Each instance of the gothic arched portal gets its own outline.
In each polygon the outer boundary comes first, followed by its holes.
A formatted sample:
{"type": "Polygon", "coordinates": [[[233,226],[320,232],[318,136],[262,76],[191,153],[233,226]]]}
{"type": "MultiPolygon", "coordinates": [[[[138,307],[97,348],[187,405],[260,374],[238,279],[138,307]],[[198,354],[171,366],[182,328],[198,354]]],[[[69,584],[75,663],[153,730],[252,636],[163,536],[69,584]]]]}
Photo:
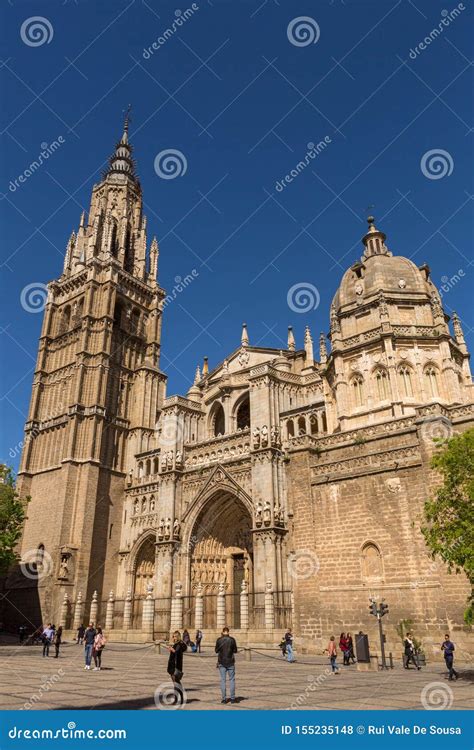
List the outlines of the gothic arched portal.
{"type": "Polygon", "coordinates": [[[153,582],[155,571],[155,545],[152,537],[147,537],[142,543],[137,553],[134,572],[134,595],[138,597],[146,595],[147,585],[153,582]]]}

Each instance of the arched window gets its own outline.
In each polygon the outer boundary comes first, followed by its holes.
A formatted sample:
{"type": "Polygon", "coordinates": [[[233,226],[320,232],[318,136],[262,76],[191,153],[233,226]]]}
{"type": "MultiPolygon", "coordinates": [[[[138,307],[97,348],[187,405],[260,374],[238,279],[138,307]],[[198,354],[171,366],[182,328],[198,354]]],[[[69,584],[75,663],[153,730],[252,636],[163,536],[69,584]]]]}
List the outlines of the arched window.
{"type": "Polygon", "coordinates": [[[364,403],[364,383],[363,379],[361,375],[358,375],[353,378],[351,382],[351,386],[353,394],[353,399],[355,406],[362,406],[364,403]]]}
{"type": "Polygon", "coordinates": [[[425,381],[428,393],[431,397],[435,397],[439,396],[438,377],[438,372],[436,368],[430,365],[425,371],[425,381]]]}
{"type": "Polygon", "coordinates": [[[287,421],[287,435],[288,439],[293,438],[295,434],[293,419],[292,421],[291,419],[287,421]]]}
{"type": "Polygon", "coordinates": [[[298,435],[305,435],[306,433],[306,421],[304,416],[300,416],[297,423],[298,425],[298,435]]]}
{"type": "Polygon", "coordinates": [[[318,417],[317,413],[313,413],[310,417],[311,433],[311,435],[315,435],[318,434],[319,429],[318,422],[318,417]]]}
{"type": "Polygon", "coordinates": [[[215,437],[225,434],[225,417],[224,410],[221,403],[217,403],[214,409],[213,418],[213,433],[215,437]]]}
{"type": "Polygon", "coordinates": [[[59,333],[63,333],[67,331],[70,325],[71,311],[70,305],[66,306],[62,312],[60,322],[59,333]]]}
{"type": "Polygon", "coordinates": [[[44,561],[45,553],[45,548],[44,544],[40,544],[37,549],[36,554],[36,558],[35,562],[36,566],[37,569],[41,569],[43,565],[44,561]]]}
{"type": "Polygon", "coordinates": [[[144,474],[144,466],[142,461],[140,461],[138,465],[138,477],[139,479],[143,478],[144,474]]]}
{"type": "Polygon", "coordinates": [[[327,420],[325,411],[323,411],[322,416],[322,421],[323,431],[326,432],[327,432],[327,420]]]}
{"type": "Polygon", "coordinates": [[[373,581],[383,579],[383,572],[382,557],[379,549],[377,545],[371,542],[364,544],[362,550],[361,559],[362,575],[364,579],[373,581]]]}
{"type": "Polygon", "coordinates": [[[236,421],[237,425],[237,429],[245,429],[250,427],[250,401],[249,396],[247,393],[241,402],[237,410],[236,421]]]}
{"type": "Polygon", "coordinates": [[[375,374],[375,378],[377,387],[377,394],[380,401],[388,400],[390,397],[390,389],[389,380],[387,372],[383,369],[378,369],[375,374]]]}
{"type": "Polygon", "coordinates": [[[138,310],[137,309],[133,309],[131,317],[131,332],[136,335],[140,334],[139,333],[140,323],[140,314],[138,310]]]}
{"type": "Polygon", "coordinates": [[[156,474],[158,473],[159,469],[159,465],[158,458],[154,458],[153,463],[153,473],[156,474]]]}
{"type": "Polygon", "coordinates": [[[147,459],[145,466],[146,467],[145,472],[145,473],[147,476],[151,474],[151,460],[149,459],[147,459]]]}
{"type": "Polygon", "coordinates": [[[413,393],[412,374],[411,368],[407,366],[401,366],[398,371],[399,381],[401,394],[406,397],[413,397],[413,393]]]}

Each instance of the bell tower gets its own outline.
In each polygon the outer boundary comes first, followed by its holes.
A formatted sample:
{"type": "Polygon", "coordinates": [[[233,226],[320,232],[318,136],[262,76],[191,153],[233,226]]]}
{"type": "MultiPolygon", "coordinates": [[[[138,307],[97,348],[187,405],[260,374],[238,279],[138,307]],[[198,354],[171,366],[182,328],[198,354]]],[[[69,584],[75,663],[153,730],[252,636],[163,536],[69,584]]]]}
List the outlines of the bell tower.
{"type": "Polygon", "coordinates": [[[123,509],[124,478],[132,466],[133,454],[149,448],[165,394],[165,375],[159,370],[162,303],[165,294],[157,282],[159,245],[154,238],[147,253],[146,219],[143,214],[142,193],[129,140],[129,119],[127,113],[122,134],[100,182],[93,187],[88,217],[82,214],[77,233],[73,231],[67,244],[62,276],[48,284],[49,293],[44,315],[18,482],[21,495],[31,495],[20,555],[31,557],[38,548],[50,563],[37,583],[43,621],[56,615],[66,592],[72,601],[81,592],[84,600],[95,590],[103,597],[114,585],[123,509]]]}

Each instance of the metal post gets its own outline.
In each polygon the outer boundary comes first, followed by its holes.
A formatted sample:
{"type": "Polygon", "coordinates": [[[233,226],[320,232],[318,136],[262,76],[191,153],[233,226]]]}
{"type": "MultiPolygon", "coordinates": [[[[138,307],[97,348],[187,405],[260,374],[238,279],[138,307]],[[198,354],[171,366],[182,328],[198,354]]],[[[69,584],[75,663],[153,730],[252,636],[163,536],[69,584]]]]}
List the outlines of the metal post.
{"type": "Polygon", "coordinates": [[[385,655],[384,640],[383,632],[382,627],[382,621],[379,610],[377,613],[378,624],[379,626],[379,632],[381,648],[382,668],[382,669],[386,669],[387,668],[385,655]]]}

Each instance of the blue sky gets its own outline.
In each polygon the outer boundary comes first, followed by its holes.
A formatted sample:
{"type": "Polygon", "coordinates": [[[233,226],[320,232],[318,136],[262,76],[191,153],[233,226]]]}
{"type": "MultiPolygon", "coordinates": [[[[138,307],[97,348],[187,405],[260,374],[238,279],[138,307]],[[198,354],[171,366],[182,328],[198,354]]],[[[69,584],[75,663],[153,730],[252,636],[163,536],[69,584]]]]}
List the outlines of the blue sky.
{"type": "Polygon", "coordinates": [[[433,282],[448,289],[442,294],[446,309],[460,314],[470,349],[473,343],[472,268],[472,3],[449,4],[435,0],[318,0],[199,1],[183,22],[183,13],[193,5],[139,0],[43,0],[39,2],[12,0],[2,3],[1,131],[2,309],[1,434],[0,458],[15,466],[28,406],[42,315],[23,309],[21,292],[31,284],[43,284],[61,274],[65,246],[120,133],[124,107],[133,104],[130,132],[144,193],[149,235],[160,239],[160,284],[168,290],[195,268],[198,276],[164,312],[162,369],[169,375],[168,394],[187,391],[197,363],[207,354],[211,368],[239,344],[242,320],[247,321],[251,344],[284,348],[287,325],[293,325],[299,347],[307,323],[315,336],[328,328],[329,305],[343,272],[360,256],[366,216],[373,211],[392,251],[431,265],[433,282]],[[316,286],[320,303],[306,313],[290,308],[286,295],[295,283],[316,286]],[[179,151],[184,174],[165,180],[155,171],[155,156],[171,149],[179,151]],[[309,145],[326,139],[326,146],[293,181],[278,191],[275,186],[307,155],[309,145]],[[45,145],[60,144],[40,168],[20,183],[19,178],[45,145]],[[181,22],[162,44],[157,41],[181,14],[181,22]],[[423,50],[419,43],[442,27],[423,50]],[[29,19],[41,16],[35,29],[29,19]]]}

